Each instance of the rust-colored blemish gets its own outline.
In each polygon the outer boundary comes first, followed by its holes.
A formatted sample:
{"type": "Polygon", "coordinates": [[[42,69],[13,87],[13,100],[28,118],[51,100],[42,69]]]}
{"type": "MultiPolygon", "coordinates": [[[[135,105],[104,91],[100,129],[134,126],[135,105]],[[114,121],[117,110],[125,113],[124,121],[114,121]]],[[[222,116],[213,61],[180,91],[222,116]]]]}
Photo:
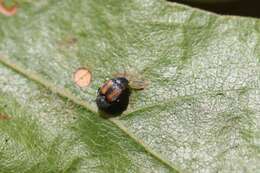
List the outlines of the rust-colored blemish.
{"type": "Polygon", "coordinates": [[[77,39],[76,37],[71,37],[73,36],[66,38],[65,43],[68,45],[72,45],[76,44],[78,40],[77,39]]]}
{"type": "Polygon", "coordinates": [[[15,5],[11,7],[6,7],[4,4],[4,0],[0,0],[0,13],[6,16],[12,16],[16,14],[17,10],[17,5],[15,5]]]}
{"type": "Polygon", "coordinates": [[[91,73],[88,69],[84,68],[80,68],[76,70],[74,74],[73,79],[76,85],[78,85],[80,87],[87,87],[91,82],[92,77],[91,73]]]}
{"type": "Polygon", "coordinates": [[[72,47],[77,43],[78,39],[76,37],[72,36],[67,36],[67,37],[63,39],[60,43],[60,46],[64,48],[72,47]]]}
{"type": "Polygon", "coordinates": [[[63,49],[70,48],[74,46],[78,41],[79,40],[75,37],[70,35],[64,38],[60,41],[58,42],[58,46],[63,49]]]}
{"type": "Polygon", "coordinates": [[[12,118],[8,116],[3,114],[0,114],[0,121],[4,120],[8,120],[12,118]]]}

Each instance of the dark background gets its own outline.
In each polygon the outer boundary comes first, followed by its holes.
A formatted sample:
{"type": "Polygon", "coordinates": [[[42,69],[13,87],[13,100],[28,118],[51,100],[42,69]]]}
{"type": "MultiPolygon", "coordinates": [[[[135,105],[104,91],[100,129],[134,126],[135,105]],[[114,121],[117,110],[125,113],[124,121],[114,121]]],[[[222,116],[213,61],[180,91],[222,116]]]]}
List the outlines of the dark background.
{"type": "Polygon", "coordinates": [[[244,16],[260,18],[260,0],[235,0],[231,2],[223,2],[209,3],[205,3],[193,2],[195,1],[191,2],[188,0],[167,0],[169,1],[176,2],[184,4],[191,6],[209,11],[210,11],[221,14],[234,15],[244,16]]]}

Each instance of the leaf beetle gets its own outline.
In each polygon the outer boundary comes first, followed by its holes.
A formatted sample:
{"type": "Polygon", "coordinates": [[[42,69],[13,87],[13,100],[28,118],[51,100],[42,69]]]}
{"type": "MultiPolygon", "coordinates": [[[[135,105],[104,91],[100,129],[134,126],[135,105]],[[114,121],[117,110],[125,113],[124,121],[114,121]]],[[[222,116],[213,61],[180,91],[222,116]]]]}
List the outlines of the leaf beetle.
{"type": "Polygon", "coordinates": [[[116,116],[120,114],[127,109],[129,102],[129,98],[132,89],[138,90],[143,89],[148,85],[147,81],[140,78],[138,79],[136,75],[131,75],[124,73],[117,73],[114,78],[107,80],[98,90],[96,101],[97,106],[100,111],[107,114],[106,118],[108,114],[108,117],[116,116]]]}

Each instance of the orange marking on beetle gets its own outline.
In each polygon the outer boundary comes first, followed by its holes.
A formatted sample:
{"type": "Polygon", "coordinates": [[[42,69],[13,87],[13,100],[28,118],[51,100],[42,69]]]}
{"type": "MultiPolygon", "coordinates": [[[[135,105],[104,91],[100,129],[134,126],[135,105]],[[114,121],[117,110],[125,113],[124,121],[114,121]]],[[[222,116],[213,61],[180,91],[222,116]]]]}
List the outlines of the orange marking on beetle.
{"type": "Polygon", "coordinates": [[[114,91],[108,95],[107,96],[107,100],[110,102],[114,101],[115,99],[116,98],[120,95],[122,90],[118,89],[114,89],[116,90],[112,90],[114,91]]]}
{"type": "Polygon", "coordinates": [[[110,80],[104,84],[101,88],[101,92],[102,94],[106,94],[106,93],[111,86],[112,88],[113,82],[110,80]]]}
{"type": "Polygon", "coordinates": [[[5,7],[3,3],[4,3],[3,0],[0,0],[0,13],[1,13],[6,16],[12,16],[16,14],[17,10],[17,6],[15,5],[11,7],[5,7]]]}

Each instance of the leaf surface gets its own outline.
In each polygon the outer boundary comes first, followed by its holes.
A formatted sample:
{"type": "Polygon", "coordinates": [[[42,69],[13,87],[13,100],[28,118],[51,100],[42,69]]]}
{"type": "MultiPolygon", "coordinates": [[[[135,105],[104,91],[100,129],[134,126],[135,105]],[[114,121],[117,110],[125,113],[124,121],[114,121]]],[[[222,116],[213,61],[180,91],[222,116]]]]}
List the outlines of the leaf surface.
{"type": "Polygon", "coordinates": [[[260,119],[260,58],[260,21],[256,19],[227,16],[220,16],[166,1],[150,0],[133,0],[129,1],[111,0],[106,1],[96,0],[66,0],[62,1],[47,0],[39,2],[23,2],[18,14],[14,17],[8,18],[1,16],[0,35],[1,68],[0,87],[0,114],[11,118],[0,120],[0,140],[2,144],[0,150],[0,172],[154,172],[257,172],[260,168],[259,147],[260,135],[259,125],[260,119]],[[95,103],[97,88],[115,73],[124,71],[130,73],[134,71],[149,80],[150,85],[142,91],[133,91],[128,109],[122,116],[106,120],[99,117],[95,103]],[[82,89],[76,86],[72,79],[73,72],[79,67],[85,67],[91,70],[93,79],[90,86],[82,89]]]}

